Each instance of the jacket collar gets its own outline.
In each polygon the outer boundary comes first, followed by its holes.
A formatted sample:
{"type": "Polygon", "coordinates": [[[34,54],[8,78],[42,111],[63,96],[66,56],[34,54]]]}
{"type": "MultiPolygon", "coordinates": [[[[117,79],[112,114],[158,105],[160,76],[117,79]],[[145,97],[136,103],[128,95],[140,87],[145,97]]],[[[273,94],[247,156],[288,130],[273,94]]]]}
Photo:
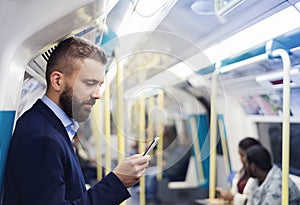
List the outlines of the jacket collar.
{"type": "Polygon", "coordinates": [[[43,116],[44,114],[45,118],[49,120],[49,121],[54,127],[67,141],[68,142],[70,142],[70,140],[67,132],[62,122],[61,121],[49,107],[40,99],[38,99],[35,104],[34,107],[37,111],[38,110],[43,116]]]}

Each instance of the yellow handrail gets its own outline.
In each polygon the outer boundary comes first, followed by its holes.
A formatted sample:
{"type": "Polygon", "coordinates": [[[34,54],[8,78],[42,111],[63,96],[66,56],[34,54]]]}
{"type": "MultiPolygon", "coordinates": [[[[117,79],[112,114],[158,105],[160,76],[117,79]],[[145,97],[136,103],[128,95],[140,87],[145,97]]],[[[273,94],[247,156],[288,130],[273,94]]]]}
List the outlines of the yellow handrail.
{"type": "MultiPolygon", "coordinates": [[[[163,125],[163,121],[164,120],[160,119],[158,121],[158,134],[157,134],[160,138],[157,145],[157,167],[158,167],[160,171],[157,174],[157,179],[160,180],[162,179],[163,160],[163,136],[164,134],[163,129],[164,129],[163,125]]],[[[163,112],[164,104],[164,93],[163,91],[159,91],[158,94],[158,106],[163,112]]]]}
{"type": "Polygon", "coordinates": [[[103,176],[102,172],[102,168],[101,161],[102,161],[101,156],[101,144],[99,128],[98,126],[100,122],[99,117],[99,102],[98,100],[93,109],[93,117],[91,123],[92,133],[95,138],[96,138],[96,145],[95,143],[96,149],[96,161],[97,179],[100,180],[101,180],[103,176]]]}
{"type": "Polygon", "coordinates": [[[210,128],[210,162],[209,189],[209,198],[211,199],[215,198],[216,175],[216,156],[217,136],[217,113],[216,109],[217,101],[217,80],[218,74],[217,70],[213,73],[212,78],[211,98],[211,109],[210,128]]]}
{"type": "MultiPolygon", "coordinates": [[[[125,155],[125,141],[123,132],[124,132],[123,112],[123,68],[119,65],[119,61],[117,57],[117,53],[115,50],[115,55],[117,70],[116,77],[116,81],[117,105],[117,115],[116,124],[118,143],[118,161],[119,163],[124,159],[125,155]]],[[[127,203],[125,201],[121,203],[124,205],[127,203]]]]}
{"type": "Polygon", "coordinates": [[[205,181],[203,168],[202,163],[202,158],[200,149],[200,145],[198,137],[198,133],[197,124],[195,118],[191,118],[190,120],[192,136],[194,140],[193,146],[194,148],[195,155],[196,161],[196,165],[199,175],[199,180],[200,184],[204,183],[205,181]]]}
{"type": "Polygon", "coordinates": [[[147,141],[152,141],[152,140],[154,136],[154,129],[155,125],[154,124],[153,115],[151,113],[154,108],[155,100],[154,96],[152,96],[148,98],[148,104],[147,108],[148,112],[147,111],[148,115],[148,125],[147,129],[148,137],[147,141]]]}
{"type": "Polygon", "coordinates": [[[117,106],[117,114],[116,125],[118,141],[118,162],[120,162],[124,159],[125,151],[125,141],[123,133],[124,130],[123,113],[123,70],[119,63],[116,52],[115,51],[115,56],[117,69],[116,80],[117,106]]]}
{"type": "Polygon", "coordinates": [[[106,85],[104,95],[104,132],[106,141],[105,152],[105,172],[106,174],[110,172],[111,170],[111,151],[110,146],[111,134],[110,125],[111,127],[110,116],[110,86],[108,81],[106,78],[106,85]]]}
{"type": "Polygon", "coordinates": [[[224,161],[226,173],[227,176],[231,175],[230,174],[230,167],[229,154],[226,140],[224,130],[225,132],[225,127],[224,123],[220,118],[218,121],[220,137],[221,139],[222,149],[224,157],[224,161]]]}
{"type": "MultiPolygon", "coordinates": [[[[145,150],[145,140],[146,142],[145,135],[145,99],[143,93],[140,96],[139,102],[140,106],[139,125],[139,133],[138,131],[139,137],[139,153],[143,153],[145,150]]],[[[144,205],[146,204],[145,197],[146,199],[145,190],[145,178],[143,175],[140,179],[140,192],[139,197],[140,205],[144,205]]]]}
{"type": "Polygon", "coordinates": [[[283,114],[282,135],[282,205],[290,204],[289,203],[289,188],[288,186],[289,178],[290,144],[290,67],[291,67],[290,63],[290,59],[288,54],[285,50],[281,49],[277,49],[272,52],[272,55],[281,57],[283,62],[283,70],[284,74],[283,83],[283,114]]]}

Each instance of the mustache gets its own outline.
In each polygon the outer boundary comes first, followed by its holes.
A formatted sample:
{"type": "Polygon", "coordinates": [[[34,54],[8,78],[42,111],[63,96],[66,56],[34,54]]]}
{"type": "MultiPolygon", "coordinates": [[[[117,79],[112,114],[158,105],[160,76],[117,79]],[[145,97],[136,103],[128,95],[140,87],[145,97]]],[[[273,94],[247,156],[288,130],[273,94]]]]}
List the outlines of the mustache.
{"type": "Polygon", "coordinates": [[[84,104],[88,104],[94,106],[96,102],[96,100],[95,99],[91,99],[89,100],[84,102],[84,104]]]}

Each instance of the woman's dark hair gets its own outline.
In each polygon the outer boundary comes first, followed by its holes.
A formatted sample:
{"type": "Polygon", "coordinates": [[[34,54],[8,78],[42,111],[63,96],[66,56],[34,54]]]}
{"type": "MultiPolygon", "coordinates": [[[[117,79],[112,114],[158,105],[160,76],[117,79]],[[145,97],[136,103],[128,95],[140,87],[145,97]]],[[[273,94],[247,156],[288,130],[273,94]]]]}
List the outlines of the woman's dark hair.
{"type": "Polygon", "coordinates": [[[272,164],[271,157],[267,149],[260,145],[254,145],[246,150],[247,160],[249,164],[252,163],[253,163],[262,170],[267,171],[268,171],[272,168],[272,164]]]}
{"type": "Polygon", "coordinates": [[[255,145],[261,145],[261,143],[257,140],[253,138],[249,137],[247,137],[245,138],[239,142],[239,147],[244,150],[246,151],[247,149],[255,145]]]}

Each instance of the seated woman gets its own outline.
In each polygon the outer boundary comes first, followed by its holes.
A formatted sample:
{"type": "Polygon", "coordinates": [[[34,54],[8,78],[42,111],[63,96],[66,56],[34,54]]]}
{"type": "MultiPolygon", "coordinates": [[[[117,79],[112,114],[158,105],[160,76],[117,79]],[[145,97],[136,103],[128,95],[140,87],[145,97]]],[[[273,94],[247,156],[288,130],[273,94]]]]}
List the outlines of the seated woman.
{"type": "Polygon", "coordinates": [[[254,181],[254,179],[250,177],[250,175],[246,168],[246,150],[251,147],[255,145],[260,145],[260,142],[253,138],[249,137],[247,137],[240,141],[238,146],[238,150],[242,164],[243,165],[240,171],[233,178],[231,191],[229,192],[218,187],[216,190],[219,192],[220,197],[226,200],[234,202],[233,203],[233,205],[244,205],[250,193],[250,189],[251,185],[254,181]]]}

